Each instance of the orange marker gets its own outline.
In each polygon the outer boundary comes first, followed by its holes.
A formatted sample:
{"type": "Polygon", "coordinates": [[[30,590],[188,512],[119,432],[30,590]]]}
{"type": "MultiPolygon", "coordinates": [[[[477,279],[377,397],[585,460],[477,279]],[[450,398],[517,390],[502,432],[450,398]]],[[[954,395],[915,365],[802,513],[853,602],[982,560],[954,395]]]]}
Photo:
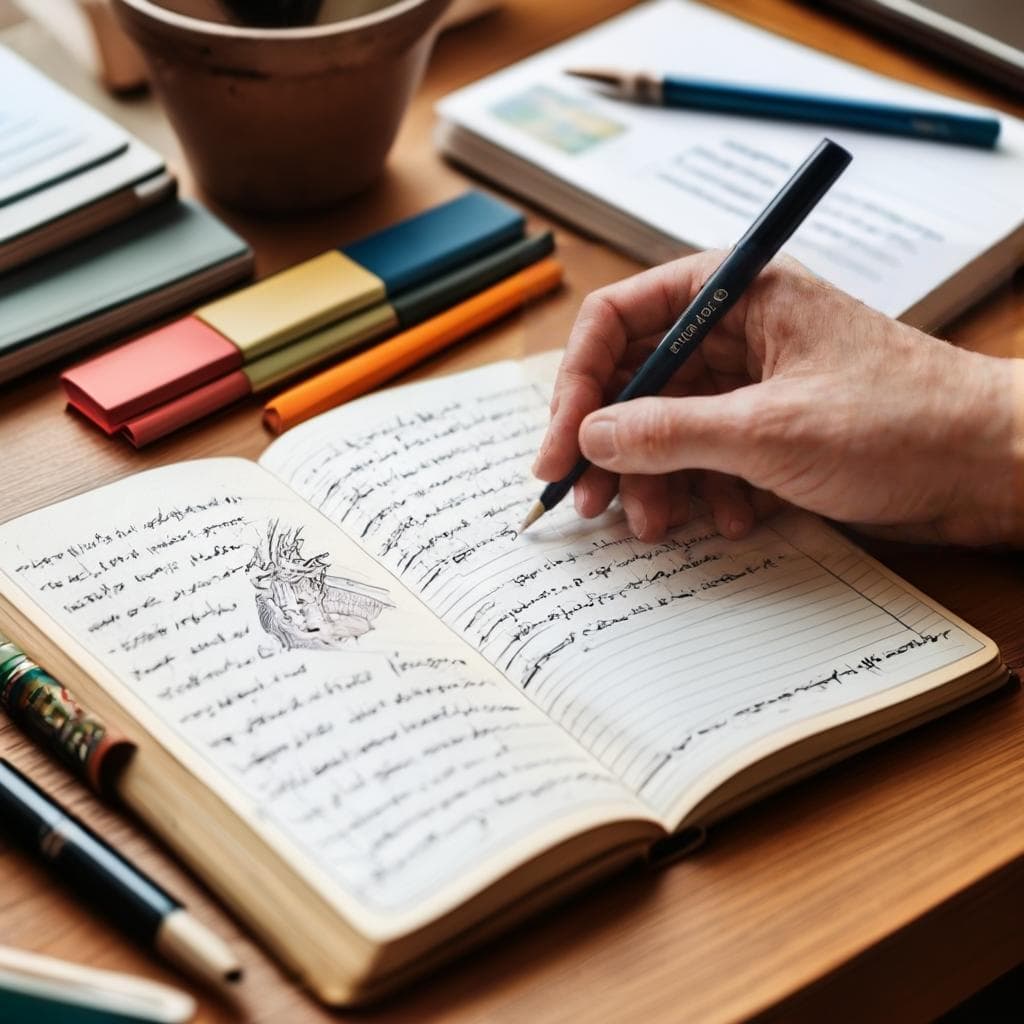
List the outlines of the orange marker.
{"type": "Polygon", "coordinates": [[[529,266],[456,306],[280,394],[264,407],[264,424],[275,434],[279,434],[305,420],[367,392],[445,348],[553,289],[562,281],[562,265],[550,257],[529,266]]]}

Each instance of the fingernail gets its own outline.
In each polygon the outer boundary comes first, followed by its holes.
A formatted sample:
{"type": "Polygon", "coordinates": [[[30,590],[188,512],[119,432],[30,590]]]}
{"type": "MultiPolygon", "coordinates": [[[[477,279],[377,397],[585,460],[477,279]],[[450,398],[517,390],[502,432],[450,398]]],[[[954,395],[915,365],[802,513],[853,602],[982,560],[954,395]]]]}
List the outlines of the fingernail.
{"type": "Polygon", "coordinates": [[[616,455],[613,420],[609,417],[599,415],[588,420],[581,439],[585,455],[593,461],[599,462],[611,459],[616,455]]]}
{"type": "Polygon", "coordinates": [[[645,532],[647,525],[647,518],[646,511],[642,503],[632,498],[628,498],[623,501],[624,509],[630,526],[636,536],[639,537],[645,532]]]}
{"type": "Polygon", "coordinates": [[[576,512],[580,517],[585,517],[585,511],[587,495],[585,486],[578,482],[573,488],[573,499],[576,512]]]}
{"type": "Polygon", "coordinates": [[[737,539],[744,535],[746,531],[746,523],[743,519],[734,518],[728,522],[728,534],[731,539],[737,539]]]}
{"type": "Polygon", "coordinates": [[[531,468],[531,473],[535,476],[537,476],[539,468],[550,446],[550,434],[546,434],[542,441],[539,449],[531,468]]]}

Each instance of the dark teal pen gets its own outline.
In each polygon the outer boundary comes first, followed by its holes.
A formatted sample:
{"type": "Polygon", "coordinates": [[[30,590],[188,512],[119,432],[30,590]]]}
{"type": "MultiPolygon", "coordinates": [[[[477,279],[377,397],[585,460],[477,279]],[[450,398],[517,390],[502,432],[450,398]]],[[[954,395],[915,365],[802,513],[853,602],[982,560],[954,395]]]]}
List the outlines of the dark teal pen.
{"type": "MultiPolygon", "coordinates": [[[[845,149],[828,139],[824,139],[782,187],[710,277],[616,399],[618,403],[660,392],[679,368],[741,296],[745,290],[796,230],[853,158],[845,149]]],[[[581,457],[570,472],[560,480],[547,485],[525,518],[519,530],[520,534],[563,499],[591,464],[581,457]]]]}
{"type": "Polygon", "coordinates": [[[992,149],[996,144],[1001,129],[997,117],[898,105],[882,102],[688,78],[600,69],[574,69],[567,73],[600,84],[617,96],[665,106],[814,123],[992,149]]]}

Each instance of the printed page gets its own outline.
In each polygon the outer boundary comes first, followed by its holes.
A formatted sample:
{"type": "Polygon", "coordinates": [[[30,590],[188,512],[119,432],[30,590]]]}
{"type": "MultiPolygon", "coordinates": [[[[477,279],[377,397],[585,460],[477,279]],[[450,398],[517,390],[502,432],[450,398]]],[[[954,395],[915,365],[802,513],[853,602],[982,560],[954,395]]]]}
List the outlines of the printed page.
{"type": "Polygon", "coordinates": [[[995,151],[819,125],[639,104],[601,96],[593,86],[564,74],[566,68],[610,68],[674,73],[685,77],[820,93],[870,100],[952,111],[978,111],[967,104],[874,74],[687,0],[656,0],[456,92],[439,104],[441,117],[509,151],[695,249],[733,246],[771,197],[826,134],[854,155],[853,163],[784,248],[813,271],[884,313],[899,316],[1024,221],[1024,124],[1001,112],[1002,135],[995,151]]]}
{"type": "Polygon", "coordinates": [[[362,399],[287,433],[264,454],[263,463],[386,565],[554,721],[564,728],[665,819],[683,791],[710,769],[797,722],[888,691],[938,668],[966,671],[984,648],[982,640],[914,596],[812,518],[800,514],[760,528],[741,542],[724,541],[708,520],[695,520],[653,545],[632,538],[618,509],[593,522],[581,521],[567,499],[519,539],[515,528],[540,491],[528,471],[547,423],[549,386],[558,354],[519,364],[507,363],[362,399]]]}
{"type": "Polygon", "coordinates": [[[266,472],[244,460],[226,459],[179,464],[125,480],[0,526],[0,569],[112,671],[206,762],[208,776],[223,776],[243,795],[246,815],[270,823],[346,893],[377,913],[400,912],[451,890],[449,904],[463,900],[470,877],[483,884],[507,872],[512,849],[523,859],[600,821],[643,817],[643,811],[618,782],[399,585],[396,580],[266,472]]]}

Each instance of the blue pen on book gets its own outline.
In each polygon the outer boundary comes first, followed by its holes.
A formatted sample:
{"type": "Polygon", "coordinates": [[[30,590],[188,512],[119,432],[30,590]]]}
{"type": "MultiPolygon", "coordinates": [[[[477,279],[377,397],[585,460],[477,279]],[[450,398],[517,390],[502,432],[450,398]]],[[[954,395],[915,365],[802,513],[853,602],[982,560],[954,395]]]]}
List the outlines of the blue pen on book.
{"type": "Polygon", "coordinates": [[[905,106],[882,102],[775,89],[762,86],[735,84],[667,75],[594,68],[567,70],[568,74],[597,83],[616,97],[667,106],[821,124],[985,148],[995,148],[1000,132],[1000,121],[993,116],[905,106]]]}

